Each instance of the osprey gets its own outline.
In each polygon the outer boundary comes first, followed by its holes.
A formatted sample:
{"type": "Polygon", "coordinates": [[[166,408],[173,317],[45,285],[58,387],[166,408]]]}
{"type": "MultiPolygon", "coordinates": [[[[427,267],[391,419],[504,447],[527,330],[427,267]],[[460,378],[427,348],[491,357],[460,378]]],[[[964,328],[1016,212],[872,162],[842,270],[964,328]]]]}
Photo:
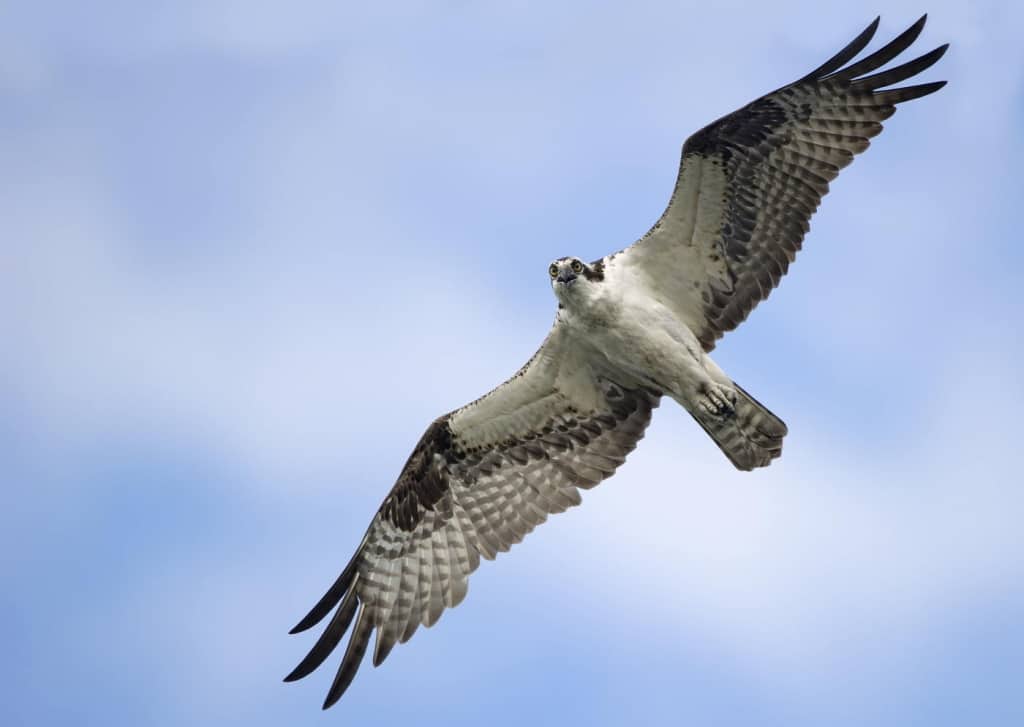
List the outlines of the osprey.
{"type": "Polygon", "coordinates": [[[305,631],[335,611],[323,634],[286,681],[298,680],[318,668],[352,626],[352,633],[323,707],[332,706],[350,685],[376,630],[373,664],[378,666],[398,642],[406,642],[421,624],[428,627],[466,596],[468,577],[483,559],[494,559],[547,518],[581,502],[580,493],[613,474],[640,440],[662,396],[668,396],[687,410],[739,470],[764,467],[780,455],[787,425],[721,371],[708,354],[722,334],[735,328],[778,283],[794,259],[829,182],[863,150],[898,104],[936,92],[945,81],[885,89],[928,68],[944,54],[947,45],[885,71],[875,72],[914,43],[925,23],[926,15],[889,44],[848,66],[876,33],[878,18],[836,55],[804,77],[758,99],[698,131],[684,143],[677,181],[666,210],[650,231],[631,246],[592,263],[568,256],[552,261],[547,271],[558,305],[554,325],[538,351],[512,378],[477,400],[435,420],[423,434],[342,574],[291,633],[305,631]]]}

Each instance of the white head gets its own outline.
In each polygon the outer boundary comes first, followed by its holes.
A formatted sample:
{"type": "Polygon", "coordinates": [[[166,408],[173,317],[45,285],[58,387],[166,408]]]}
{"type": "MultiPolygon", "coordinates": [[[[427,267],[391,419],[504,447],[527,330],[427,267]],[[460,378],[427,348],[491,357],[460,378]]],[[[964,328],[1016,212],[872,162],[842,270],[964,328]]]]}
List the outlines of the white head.
{"type": "Polygon", "coordinates": [[[604,262],[599,260],[590,265],[575,257],[563,257],[552,262],[549,266],[548,272],[553,291],[561,304],[567,306],[577,305],[586,302],[596,292],[596,288],[604,279],[604,262]]]}

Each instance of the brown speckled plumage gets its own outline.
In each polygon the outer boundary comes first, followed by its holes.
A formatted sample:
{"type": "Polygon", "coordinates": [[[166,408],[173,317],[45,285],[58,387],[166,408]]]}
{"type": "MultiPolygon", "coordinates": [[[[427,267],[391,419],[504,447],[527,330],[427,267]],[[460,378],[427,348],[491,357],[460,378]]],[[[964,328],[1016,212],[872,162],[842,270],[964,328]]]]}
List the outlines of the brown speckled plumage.
{"type": "Polygon", "coordinates": [[[801,79],[764,96],[697,131],[684,143],[677,186],[665,213],[641,241],[622,252],[635,260],[648,256],[661,258],[662,287],[690,291],[674,298],[679,305],[702,310],[702,318],[689,321],[705,350],[709,352],[724,333],[734,329],[779,283],[802,245],[810,220],[839,171],[870,146],[870,139],[883,131],[881,122],[895,113],[896,105],[937,91],[946,84],[942,81],[889,89],[883,87],[906,80],[933,65],[949,47],[945,44],[918,58],[888,70],[867,76],[908,48],[919,35],[925,23],[926,15],[888,44],[854,64],[842,68],[867,46],[878,27],[878,18],[833,58],[801,79]],[[685,271],[666,264],[674,247],[683,255],[694,242],[667,229],[678,215],[690,213],[680,201],[680,190],[703,184],[702,175],[708,170],[724,175],[725,187],[702,193],[698,213],[718,218],[718,235],[699,238],[705,254],[687,257],[685,271]]]}
{"type": "MultiPolygon", "coordinates": [[[[507,550],[549,516],[581,502],[579,493],[613,474],[641,438],[663,393],[681,401],[739,469],[765,466],[780,453],[787,426],[703,357],[723,334],[736,327],[779,282],[802,244],[810,219],[837,174],[867,147],[898,104],[941,89],[943,81],[883,90],[928,68],[944,53],[946,45],[889,71],[875,72],[911,45],[924,26],[924,17],[888,45],[845,68],[867,45],[878,26],[877,19],[841,52],[803,78],[762,97],[693,134],[684,145],[677,184],[666,211],[650,231],[633,246],[580,268],[575,258],[561,258],[551,269],[551,282],[560,297],[556,323],[541,349],[509,380],[485,396],[434,421],[420,439],[342,574],[292,633],[311,628],[333,611],[333,616],[310,652],[285,680],[306,677],[351,633],[324,708],[336,702],[350,685],[376,631],[375,667],[422,625],[429,626],[466,596],[469,575],[485,560],[507,550]],[[614,371],[612,346],[599,347],[586,337],[598,336],[617,316],[590,318],[588,334],[568,329],[587,320],[568,291],[590,290],[595,301],[614,290],[617,273],[652,294],[632,311],[663,307],[670,312],[653,320],[652,329],[676,317],[684,334],[675,340],[695,355],[705,386],[692,401],[663,385],[677,377],[675,368],[658,380],[626,365],[614,371]]],[[[635,338],[615,352],[636,350],[635,338]]],[[[643,362],[667,360],[647,352],[643,362]]]]}

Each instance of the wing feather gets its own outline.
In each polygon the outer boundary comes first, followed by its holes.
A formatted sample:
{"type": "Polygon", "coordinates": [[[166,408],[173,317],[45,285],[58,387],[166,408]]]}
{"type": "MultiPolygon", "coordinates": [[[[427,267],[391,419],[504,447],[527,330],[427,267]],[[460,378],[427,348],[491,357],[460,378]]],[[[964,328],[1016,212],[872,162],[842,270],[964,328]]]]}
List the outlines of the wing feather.
{"type": "Polygon", "coordinates": [[[296,668],[286,677],[286,681],[292,681],[303,678],[320,666],[337,645],[348,629],[355,614],[358,602],[355,597],[356,589],[352,587],[345,595],[330,622],[314,646],[296,668]]]}
{"type": "Polygon", "coordinates": [[[869,43],[878,27],[878,18],[841,51],[802,79],[760,98],[695,133],[684,144],[678,180],[667,210],[646,236],[626,250],[606,258],[606,266],[625,265],[640,272],[696,334],[706,351],[726,332],[736,327],[779,283],[801,247],[811,219],[832,182],[883,128],[881,123],[895,112],[896,105],[938,91],[944,81],[888,89],[884,87],[909,79],[937,63],[949,46],[943,45],[912,60],[883,71],[878,70],[906,50],[919,36],[928,16],[924,16],[882,48],[847,66],[869,43]]]}
{"type": "Polygon", "coordinates": [[[353,679],[373,630],[377,635],[372,664],[381,665],[395,645],[411,638],[420,625],[431,627],[446,609],[459,604],[467,594],[468,578],[482,558],[491,559],[520,541],[549,516],[581,502],[579,490],[589,488],[611,475],[641,438],[661,395],[657,392],[619,384],[589,367],[558,322],[542,348],[520,372],[488,395],[435,421],[426,431],[373,520],[355,556],[332,587],[294,630],[305,630],[321,620],[336,606],[334,616],[307,656],[285,680],[301,679],[319,666],[339,643],[354,619],[351,638],[324,707],[336,702],[353,679]]]}
{"type": "Polygon", "coordinates": [[[365,603],[360,605],[353,632],[338,670],[324,702],[323,709],[327,709],[337,701],[349,686],[363,660],[373,627],[371,619],[366,615],[367,608],[365,603]]]}
{"type": "MultiPolygon", "coordinates": [[[[838,69],[824,78],[849,80],[875,70],[896,57],[910,46],[919,36],[927,20],[926,13],[906,30],[883,47],[854,64],[844,68],[838,69]]],[[[874,27],[877,29],[877,22],[874,27]]]]}

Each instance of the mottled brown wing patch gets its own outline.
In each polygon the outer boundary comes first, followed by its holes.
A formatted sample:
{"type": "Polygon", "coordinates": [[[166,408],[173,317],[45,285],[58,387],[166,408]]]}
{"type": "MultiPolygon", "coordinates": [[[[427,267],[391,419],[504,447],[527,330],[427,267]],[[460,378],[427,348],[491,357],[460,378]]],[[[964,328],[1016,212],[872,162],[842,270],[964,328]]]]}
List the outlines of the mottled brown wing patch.
{"type": "Polygon", "coordinates": [[[452,434],[448,421],[450,417],[446,415],[434,421],[421,438],[403,468],[399,478],[381,509],[383,517],[395,527],[405,531],[412,531],[418,522],[421,511],[431,511],[447,490],[446,458],[453,451],[452,434]]]}

